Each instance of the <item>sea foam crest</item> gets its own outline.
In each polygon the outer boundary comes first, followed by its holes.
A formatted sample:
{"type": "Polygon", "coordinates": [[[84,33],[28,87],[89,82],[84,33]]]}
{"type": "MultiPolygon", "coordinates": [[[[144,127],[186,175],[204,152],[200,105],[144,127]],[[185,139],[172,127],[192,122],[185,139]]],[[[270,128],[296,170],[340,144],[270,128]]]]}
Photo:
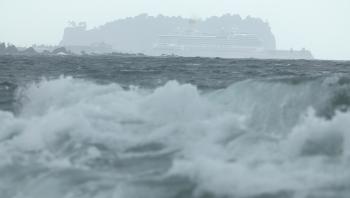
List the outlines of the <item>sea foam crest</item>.
{"type": "Polygon", "coordinates": [[[314,84],[291,85],[279,83],[246,81],[237,83],[225,89],[208,93],[204,93],[191,84],[180,84],[173,80],[153,90],[131,87],[125,90],[117,84],[100,85],[93,82],[66,77],[53,80],[45,80],[31,84],[19,91],[18,95],[21,105],[18,115],[0,110],[0,176],[0,192],[9,197],[41,197],[48,194],[52,197],[134,197],[204,197],[208,196],[219,197],[256,197],[263,196],[286,197],[299,197],[327,195],[341,197],[347,195],[346,186],[350,178],[348,167],[349,161],[349,129],[350,116],[349,112],[337,112],[330,118],[318,115],[317,109],[327,104],[326,99],[332,98],[331,93],[315,90],[314,84]],[[324,98],[317,99],[322,93],[324,98]],[[19,181],[15,178],[26,178],[19,181]]]}

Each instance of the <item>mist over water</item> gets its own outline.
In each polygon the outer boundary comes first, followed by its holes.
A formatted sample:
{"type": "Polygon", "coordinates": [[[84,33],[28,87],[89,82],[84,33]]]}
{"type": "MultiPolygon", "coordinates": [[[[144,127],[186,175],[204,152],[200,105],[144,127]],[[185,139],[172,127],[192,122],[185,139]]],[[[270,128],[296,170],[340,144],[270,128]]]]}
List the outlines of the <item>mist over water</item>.
{"type": "Polygon", "coordinates": [[[170,198],[191,197],[210,198],[214,197],[253,198],[329,198],[350,196],[350,181],[350,136],[349,132],[350,115],[348,111],[350,100],[349,62],[244,60],[189,58],[132,58],[98,57],[2,57],[0,64],[0,157],[0,196],[7,198],[38,198],[42,197],[63,198],[148,198],[161,197],[170,198]]]}

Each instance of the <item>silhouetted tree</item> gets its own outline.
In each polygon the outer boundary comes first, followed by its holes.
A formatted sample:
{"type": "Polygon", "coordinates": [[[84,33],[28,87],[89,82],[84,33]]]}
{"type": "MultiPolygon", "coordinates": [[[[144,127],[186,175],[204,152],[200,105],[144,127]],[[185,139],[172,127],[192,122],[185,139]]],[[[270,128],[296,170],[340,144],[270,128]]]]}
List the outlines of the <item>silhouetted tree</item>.
{"type": "Polygon", "coordinates": [[[21,52],[22,54],[27,55],[37,55],[38,53],[38,51],[37,53],[33,47],[30,47],[21,52]]]}
{"type": "Polygon", "coordinates": [[[10,54],[14,54],[18,53],[18,48],[17,50],[16,46],[12,45],[8,45],[6,49],[6,53],[10,54]]]}
{"type": "Polygon", "coordinates": [[[5,53],[6,49],[6,47],[5,43],[0,43],[0,54],[1,54],[5,53]]]}

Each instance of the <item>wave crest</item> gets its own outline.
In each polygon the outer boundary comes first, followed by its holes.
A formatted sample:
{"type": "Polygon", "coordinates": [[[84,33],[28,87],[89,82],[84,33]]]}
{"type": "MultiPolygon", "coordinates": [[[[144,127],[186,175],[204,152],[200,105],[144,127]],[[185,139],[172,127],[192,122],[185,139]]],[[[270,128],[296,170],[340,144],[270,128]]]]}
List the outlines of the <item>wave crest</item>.
{"type": "Polygon", "coordinates": [[[347,111],[339,112],[334,107],[334,114],[328,117],[321,113],[336,95],[334,91],[329,89],[329,84],[318,84],[314,82],[296,85],[270,82],[245,81],[234,84],[226,89],[210,92],[202,92],[192,85],[171,81],[153,90],[131,87],[125,90],[117,84],[100,85],[92,82],[65,77],[53,80],[43,80],[29,85],[17,92],[22,107],[18,115],[0,110],[0,156],[3,160],[0,164],[0,181],[0,192],[11,197],[39,197],[52,190],[52,197],[131,197],[179,197],[183,196],[204,197],[210,196],[217,197],[231,196],[236,197],[293,197],[318,196],[322,194],[340,197],[345,195],[350,174],[346,167],[349,162],[349,136],[347,132],[350,115],[347,111]],[[15,178],[25,178],[20,182],[15,178]]]}

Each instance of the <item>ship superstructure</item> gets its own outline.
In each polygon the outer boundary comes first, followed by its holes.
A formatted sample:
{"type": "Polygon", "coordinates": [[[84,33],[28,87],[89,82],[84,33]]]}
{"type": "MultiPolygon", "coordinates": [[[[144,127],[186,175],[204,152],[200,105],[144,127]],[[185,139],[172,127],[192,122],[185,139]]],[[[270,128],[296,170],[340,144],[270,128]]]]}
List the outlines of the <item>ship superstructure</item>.
{"type": "Polygon", "coordinates": [[[266,49],[264,46],[262,41],[254,34],[242,33],[234,33],[219,35],[212,35],[202,34],[198,33],[161,35],[158,37],[158,41],[154,46],[155,52],[159,55],[167,55],[188,56],[192,57],[196,56],[205,57],[239,58],[248,58],[271,59],[313,59],[312,53],[304,49],[295,51],[296,50],[282,50],[266,49]]]}
{"type": "Polygon", "coordinates": [[[262,43],[255,35],[251,34],[236,34],[227,36],[205,35],[175,35],[159,35],[159,42],[155,45],[155,49],[162,54],[171,54],[183,56],[207,56],[230,57],[249,57],[249,54],[259,51],[263,50],[262,43]]]}

